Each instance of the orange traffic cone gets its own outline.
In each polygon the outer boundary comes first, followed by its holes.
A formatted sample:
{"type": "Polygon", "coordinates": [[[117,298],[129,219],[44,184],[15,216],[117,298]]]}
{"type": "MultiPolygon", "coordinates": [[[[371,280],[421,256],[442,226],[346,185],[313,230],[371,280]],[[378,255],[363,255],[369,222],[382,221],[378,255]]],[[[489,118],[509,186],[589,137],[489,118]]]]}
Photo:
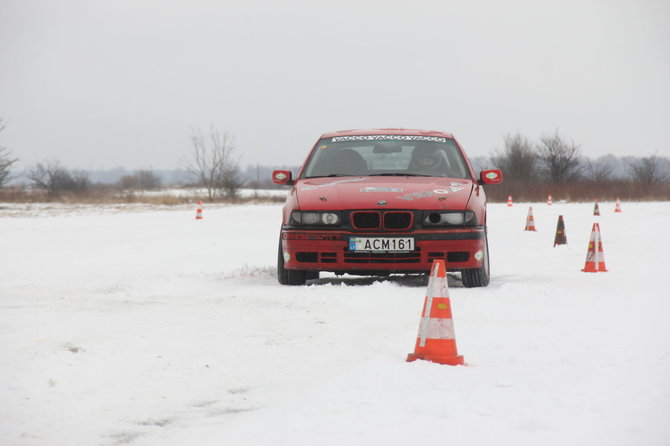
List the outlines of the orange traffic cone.
{"type": "Polygon", "coordinates": [[[554,243],[554,247],[558,245],[567,245],[567,239],[565,229],[564,220],[562,215],[559,215],[558,220],[554,243]]]}
{"type": "Polygon", "coordinates": [[[532,211],[532,207],[529,207],[529,208],[525,229],[525,231],[536,231],[533,213],[532,211]]]}
{"type": "Polygon", "coordinates": [[[507,207],[512,207],[513,205],[512,196],[510,195],[508,196],[507,207]]]}
{"type": "Polygon", "coordinates": [[[593,216],[600,216],[599,206],[598,205],[598,201],[596,199],[595,203],[593,216]]]}
{"type": "Polygon", "coordinates": [[[552,194],[548,195],[547,203],[548,205],[552,205],[553,203],[552,195],[550,195],[552,194]]]}
{"type": "Polygon", "coordinates": [[[615,213],[620,213],[622,212],[620,202],[621,201],[617,198],[616,204],[615,207],[615,213]]]}
{"type": "Polygon", "coordinates": [[[409,362],[421,359],[441,364],[454,365],[464,365],[464,360],[463,356],[458,355],[456,343],[448,290],[448,285],[444,260],[434,260],[431,271],[414,352],[408,355],[407,360],[409,362]]]}
{"type": "Polygon", "coordinates": [[[588,247],[585,265],[582,271],[585,272],[607,272],[605,262],[599,224],[594,222],[590,241],[588,247]]]}
{"type": "Polygon", "coordinates": [[[202,202],[200,201],[197,202],[198,207],[196,213],[196,217],[194,218],[198,219],[196,220],[203,219],[202,208],[202,202]]]}

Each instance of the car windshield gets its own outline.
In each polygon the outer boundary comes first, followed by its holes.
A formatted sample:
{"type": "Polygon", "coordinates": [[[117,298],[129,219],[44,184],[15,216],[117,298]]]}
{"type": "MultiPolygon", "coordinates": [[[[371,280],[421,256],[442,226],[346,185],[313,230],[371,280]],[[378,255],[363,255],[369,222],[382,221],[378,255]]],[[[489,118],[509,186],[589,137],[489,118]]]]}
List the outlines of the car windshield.
{"type": "Polygon", "coordinates": [[[454,140],[450,138],[431,136],[393,135],[358,135],[356,136],[343,136],[321,139],[313,150],[302,174],[303,178],[338,176],[418,176],[445,177],[463,179],[470,178],[469,172],[460,150],[454,140]]]}

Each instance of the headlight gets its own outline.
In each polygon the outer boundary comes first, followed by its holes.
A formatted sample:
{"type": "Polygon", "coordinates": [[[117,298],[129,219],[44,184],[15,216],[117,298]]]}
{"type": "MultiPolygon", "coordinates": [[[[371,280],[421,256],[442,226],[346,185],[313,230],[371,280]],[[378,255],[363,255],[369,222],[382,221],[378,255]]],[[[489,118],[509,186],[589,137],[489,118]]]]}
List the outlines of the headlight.
{"type": "Polygon", "coordinates": [[[477,220],[473,211],[452,211],[448,212],[434,211],[424,211],[423,226],[461,226],[466,225],[470,226],[477,225],[477,220]]]}
{"type": "Polygon", "coordinates": [[[292,224],[300,226],[313,226],[317,225],[334,226],[340,224],[340,215],[336,212],[325,212],[303,211],[293,211],[291,215],[292,224]]]}

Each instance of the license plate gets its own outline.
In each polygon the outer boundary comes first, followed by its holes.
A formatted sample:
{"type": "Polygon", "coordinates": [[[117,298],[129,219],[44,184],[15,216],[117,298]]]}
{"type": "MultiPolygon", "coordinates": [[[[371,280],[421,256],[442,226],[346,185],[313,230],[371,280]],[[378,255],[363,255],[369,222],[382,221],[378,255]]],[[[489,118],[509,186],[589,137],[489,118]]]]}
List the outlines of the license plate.
{"type": "Polygon", "coordinates": [[[349,241],[349,250],[359,252],[409,252],[414,250],[414,237],[408,237],[401,238],[395,237],[351,237],[349,241]]]}

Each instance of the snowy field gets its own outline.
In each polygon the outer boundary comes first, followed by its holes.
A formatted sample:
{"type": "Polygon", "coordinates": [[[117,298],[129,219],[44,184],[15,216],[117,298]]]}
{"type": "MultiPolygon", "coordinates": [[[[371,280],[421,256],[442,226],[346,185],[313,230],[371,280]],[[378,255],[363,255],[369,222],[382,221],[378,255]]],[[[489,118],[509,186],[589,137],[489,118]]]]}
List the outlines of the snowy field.
{"type": "MultiPolygon", "coordinates": [[[[181,188],[164,188],[156,191],[143,191],[140,195],[148,197],[162,197],[166,196],[175,197],[200,197],[204,200],[207,196],[207,190],[202,188],[191,188],[187,189],[181,188]]],[[[287,193],[287,188],[283,187],[278,189],[254,189],[242,188],[237,191],[237,195],[243,198],[266,197],[286,197],[287,193]]]]}
{"type": "Polygon", "coordinates": [[[156,446],[185,445],[405,445],[423,443],[469,445],[668,445],[670,437],[670,299],[667,289],[670,203],[622,203],[624,213],[614,214],[614,203],[600,203],[601,217],[592,216],[593,204],[532,203],[538,232],[523,231],[529,204],[489,205],[492,284],[484,289],[464,289],[455,275],[449,281],[458,349],[468,365],[456,367],[404,360],[414,347],[427,281],[423,278],[323,278],[304,287],[281,287],[276,282],[274,269],[281,209],[279,205],[205,207],[203,220],[195,221],[195,207],[0,205],[0,445],[119,445],[156,446]],[[601,225],[607,273],[581,273],[593,222],[601,225]],[[568,246],[552,247],[558,214],[565,217],[568,246]]]}

